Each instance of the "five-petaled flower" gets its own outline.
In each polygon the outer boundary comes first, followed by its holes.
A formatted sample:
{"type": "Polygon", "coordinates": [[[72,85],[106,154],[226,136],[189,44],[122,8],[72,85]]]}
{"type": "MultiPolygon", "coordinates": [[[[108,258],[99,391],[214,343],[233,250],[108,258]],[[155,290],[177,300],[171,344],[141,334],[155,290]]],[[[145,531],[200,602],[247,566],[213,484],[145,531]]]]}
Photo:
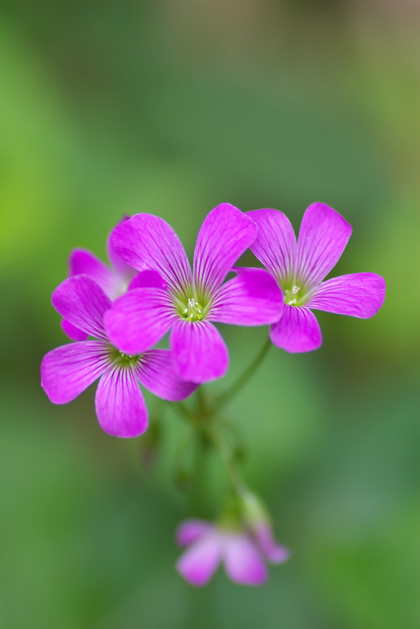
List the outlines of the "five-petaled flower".
{"type": "Polygon", "coordinates": [[[77,275],[67,279],[57,287],[52,296],[53,307],[75,328],[96,339],[71,343],[54,349],[44,357],[41,367],[41,384],[49,398],[54,404],[63,404],[72,401],[99,377],[95,400],[96,412],[100,426],[106,433],[119,437],[136,437],[146,430],[148,423],[147,409],[138,382],[154,394],[166,400],[175,401],[185,399],[196,389],[196,385],[180,379],[175,372],[170,351],[162,349],[149,350],[135,355],[128,355],[119,351],[110,343],[103,326],[103,316],[111,305],[110,299],[93,279],[85,275],[77,275]]]}
{"type": "Polygon", "coordinates": [[[259,535],[255,535],[244,527],[226,527],[202,520],[192,519],[184,522],[177,529],[176,537],[179,545],[189,547],[177,562],[176,566],[178,571],[187,581],[196,586],[206,585],[222,561],[229,579],[239,584],[250,585],[261,585],[266,581],[268,574],[265,562],[276,563],[281,563],[287,560],[290,554],[287,548],[277,544],[273,538],[271,528],[267,525],[262,528],[259,535]]]}
{"type": "Polygon", "coordinates": [[[283,290],[285,307],[280,319],[270,327],[270,336],[273,343],[289,352],[303,352],[317,349],[322,343],[320,326],[311,309],[315,309],[362,318],[369,318],[375,315],[384,302],[386,288],[384,278],[374,273],[359,273],[346,275],[322,281],[337,263],[350,237],[352,229],[339,213],[323,203],[313,203],[306,211],[303,217],[297,243],[293,228],[289,220],[282,212],[272,209],[262,209],[247,213],[259,227],[257,238],[251,245],[251,250],[270,272],[283,290]]]}
{"type": "Polygon", "coordinates": [[[139,271],[149,269],[156,273],[156,285],[132,289],[115,301],[105,316],[105,326],[110,339],[121,351],[131,354],[140,353],[157,342],[171,329],[170,343],[176,367],[181,378],[192,382],[201,383],[221,377],[227,370],[229,359],[227,347],[221,335],[212,322],[249,326],[271,324],[280,318],[284,305],[281,291],[272,277],[264,269],[232,268],[234,263],[255,240],[258,228],[251,218],[232,205],[226,203],[218,206],[208,214],[198,234],[192,270],[183,246],[172,228],[161,218],[148,214],[138,214],[117,226],[111,236],[112,247],[129,265],[139,271]],[[228,273],[234,270],[238,275],[223,284],[228,273]]]}

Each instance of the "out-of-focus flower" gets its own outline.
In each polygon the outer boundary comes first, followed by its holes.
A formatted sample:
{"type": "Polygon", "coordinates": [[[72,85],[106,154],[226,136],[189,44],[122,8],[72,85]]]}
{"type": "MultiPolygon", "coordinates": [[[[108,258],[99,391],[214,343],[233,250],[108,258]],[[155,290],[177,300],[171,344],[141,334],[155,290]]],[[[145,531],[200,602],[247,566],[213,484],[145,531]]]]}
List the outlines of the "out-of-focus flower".
{"type": "MultiPolygon", "coordinates": [[[[112,302],[126,292],[136,272],[133,268],[126,264],[113,248],[109,237],[107,244],[108,257],[110,262],[110,267],[88,250],[80,248],[74,249],[70,254],[68,262],[69,276],[73,276],[81,274],[91,277],[102,289],[112,302]]],[[[77,341],[86,340],[88,336],[65,319],[61,320],[61,326],[66,335],[73,340],[77,341]]],[[[122,220],[128,220],[128,217],[122,220]]]]}
{"type": "Polygon", "coordinates": [[[228,577],[236,583],[246,585],[260,585],[264,583],[268,576],[266,561],[273,563],[280,563],[288,560],[289,554],[287,549],[277,544],[274,540],[269,526],[258,536],[254,535],[252,531],[241,525],[219,525],[202,520],[192,519],[186,521],[179,526],[176,533],[177,542],[181,546],[189,546],[186,551],[177,562],[176,566],[178,571],[187,581],[196,586],[205,585],[213,575],[220,563],[223,563],[228,577]]]}
{"type": "Polygon", "coordinates": [[[239,508],[242,522],[246,529],[254,536],[263,555],[272,563],[280,563],[288,559],[290,555],[290,551],[285,547],[277,543],[273,537],[271,519],[265,507],[258,496],[246,488],[242,488],[239,497],[239,508]]]}
{"type": "Polygon", "coordinates": [[[278,320],[283,308],[282,294],[273,278],[264,269],[233,269],[237,276],[223,284],[234,263],[255,240],[257,228],[254,222],[234,206],[225,203],[218,206],[208,214],[198,234],[192,270],[183,246],[172,228],[161,218],[148,214],[138,214],[117,226],[111,237],[112,248],[131,266],[141,272],[146,267],[160,274],[161,287],[132,289],[117,300],[105,317],[106,328],[112,342],[124,352],[137,353],[157,342],[171,329],[170,344],[179,375],[185,380],[200,383],[219,378],[225,374],[229,360],[228,350],[221,335],[212,322],[249,326],[271,324],[278,320]]]}
{"type": "Polygon", "coordinates": [[[70,324],[87,335],[99,339],[75,342],[54,349],[44,357],[41,367],[41,384],[52,403],[59,404],[69,403],[99,378],[95,401],[96,412],[101,428],[109,434],[120,437],[136,437],[146,430],[148,423],[147,409],[138,382],[157,396],[170,401],[185,399],[196,389],[196,385],[181,380],[175,372],[170,351],[162,349],[151,350],[135,355],[128,355],[119,351],[110,343],[103,326],[103,315],[110,308],[111,302],[99,285],[89,276],[77,275],[66,280],[56,288],[52,296],[52,305],[70,324]]]}
{"type": "Polygon", "coordinates": [[[285,215],[278,210],[266,209],[252,211],[247,214],[259,227],[258,235],[251,248],[256,257],[261,261],[277,281],[284,294],[285,308],[279,320],[271,326],[270,336],[273,343],[291,353],[310,351],[318,348],[322,342],[320,326],[311,309],[315,309],[362,318],[369,318],[376,314],[384,302],[386,285],[382,277],[374,273],[356,273],[322,281],[337,263],[350,237],[352,228],[335,210],[323,203],[313,203],[306,211],[303,217],[297,243],[292,225],[285,215]]]}

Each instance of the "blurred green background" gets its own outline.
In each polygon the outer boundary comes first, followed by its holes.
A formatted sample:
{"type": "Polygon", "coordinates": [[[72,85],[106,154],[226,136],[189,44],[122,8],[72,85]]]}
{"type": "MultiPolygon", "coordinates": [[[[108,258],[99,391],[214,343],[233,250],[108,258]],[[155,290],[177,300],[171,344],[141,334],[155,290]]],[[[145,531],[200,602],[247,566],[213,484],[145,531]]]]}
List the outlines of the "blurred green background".
{"type": "MultiPolygon", "coordinates": [[[[0,9],[1,414],[0,433],[0,626],[6,629],[225,628],[263,627],[267,629],[415,629],[420,627],[420,560],[419,283],[420,7],[415,1],[136,0],[64,1],[1,0],[0,9]],[[353,237],[333,274],[370,271],[384,275],[388,285],[386,304],[375,318],[365,321],[320,313],[324,342],[319,352],[291,356],[275,348],[242,396],[229,406],[229,416],[243,431],[249,449],[244,474],[250,485],[262,494],[274,515],[277,537],[294,551],[292,561],[273,569],[266,587],[249,589],[232,585],[221,571],[205,590],[194,590],[180,579],[172,567],[178,555],[173,536],[177,523],[188,515],[188,499],[173,486],[176,446],[185,429],[171,410],[163,421],[163,451],[155,467],[144,469],[139,456],[142,439],[127,442],[109,437],[99,430],[93,410],[94,387],[69,406],[51,406],[39,385],[39,364],[44,353],[66,341],[50,303],[51,290],[65,277],[69,250],[82,245],[104,258],[106,236],[122,215],[145,211],[159,214],[174,226],[191,254],[197,230],[207,212],[224,200],[245,210],[271,206],[287,212],[296,228],[306,207],[315,200],[329,203],[353,225],[353,237]]],[[[236,377],[266,339],[267,329],[223,329],[231,350],[231,369],[225,381],[211,385],[218,392],[236,377]]],[[[149,408],[160,410],[150,395],[149,408]]]]}

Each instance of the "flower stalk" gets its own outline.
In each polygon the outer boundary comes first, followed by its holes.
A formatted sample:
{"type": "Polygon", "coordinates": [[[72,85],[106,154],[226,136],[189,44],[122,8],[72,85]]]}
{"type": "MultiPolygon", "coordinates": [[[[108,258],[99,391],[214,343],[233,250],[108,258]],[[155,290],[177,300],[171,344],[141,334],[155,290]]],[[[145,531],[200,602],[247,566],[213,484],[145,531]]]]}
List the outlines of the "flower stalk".
{"type": "Polygon", "coordinates": [[[209,403],[201,386],[197,389],[195,397],[195,408],[191,409],[184,401],[172,405],[178,414],[189,422],[192,429],[196,432],[195,445],[195,456],[191,504],[193,513],[199,514],[202,510],[201,502],[204,492],[203,488],[206,484],[206,462],[209,446],[213,446],[225,466],[231,489],[234,493],[240,495],[243,489],[243,484],[238,467],[238,458],[244,458],[244,449],[242,444],[238,444],[238,435],[233,425],[220,416],[220,410],[233,399],[247,383],[263,361],[271,345],[269,338],[251,363],[228,390],[221,394],[213,403],[209,403]],[[225,437],[224,432],[227,429],[236,436],[236,443],[233,447],[225,437]]]}
{"type": "Polygon", "coordinates": [[[265,358],[272,344],[269,337],[264,344],[260,351],[252,362],[239,377],[228,390],[222,393],[214,402],[213,407],[214,412],[218,412],[224,408],[243,388],[256,371],[265,358]]]}

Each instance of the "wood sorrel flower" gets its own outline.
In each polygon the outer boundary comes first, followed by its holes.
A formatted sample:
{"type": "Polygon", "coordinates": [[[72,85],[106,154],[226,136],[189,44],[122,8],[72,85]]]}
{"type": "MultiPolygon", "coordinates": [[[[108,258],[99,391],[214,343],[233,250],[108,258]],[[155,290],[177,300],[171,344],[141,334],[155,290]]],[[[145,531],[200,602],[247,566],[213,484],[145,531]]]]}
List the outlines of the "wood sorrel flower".
{"type": "MultiPolygon", "coordinates": [[[[107,247],[108,257],[111,264],[110,267],[108,266],[88,250],[80,248],[73,250],[69,257],[68,264],[69,276],[73,276],[81,274],[91,277],[102,289],[109,298],[112,301],[126,292],[132,279],[137,272],[127,265],[113,248],[108,237],[107,247]]],[[[61,326],[66,335],[73,340],[77,341],[86,340],[88,335],[75,327],[68,321],[62,318],[61,326]]]]}
{"type": "Polygon", "coordinates": [[[265,537],[262,545],[259,538],[255,536],[245,528],[224,526],[201,520],[193,519],[186,521],[179,526],[176,533],[177,543],[182,546],[189,546],[186,552],[181,556],[176,565],[178,571],[187,581],[196,586],[205,585],[213,575],[220,563],[223,562],[228,577],[236,583],[248,585],[259,585],[265,582],[268,575],[265,561],[276,563],[284,562],[289,556],[287,549],[275,543],[270,528],[265,530],[265,537]]]}
{"type": "Polygon", "coordinates": [[[175,372],[170,351],[161,349],[151,350],[135,355],[128,355],[119,351],[110,343],[103,326],[103,316],[112,303],[97,283],[89,276],[77,275],[67,279],[57,287],[52,296],[52,304],[59,313],[77,329],[99,340],[79,341],[54,349],[44,357],[41,367],[41,385],[52,403],[59,404],[69,403],[100,377],[95,400],[96,412],[100,426],[106,433],[119,437],[136,437],[146,430],[148,423],[148,414],[138,381],[147,389],[163,399],[174,401],[186,398],[196,389],[196,385],[181,380],[175,372]]]}
{"type": "Polygon", "coordinates": [[[140,271],[146,268],[154,270],[161,278],[160,286],[133,289],[115,301],[112,307],[105,315],[105,326],[110,339],[122,351],[134,355],[157,342],[171,329],[170,344],[179,375],[185,380],[200,383],[222,377],[227,370],[229,359],[227,348],[221,335],[211,322],[250,326],[270,324],[278,320],[283,309],[282,293],[269,273],[261,269],[235,269],[236,277],[222,284],[237,259],[256,240],[257,228],[254,222],[234,206],[225,203],[218,206],[208,214],[198,234],[192,270],[185,251],[177,235],[163,219],[149,214],[138,214],[117,226],[111,237],[112,248],[132,267],[140,271]]]}
{"type": "Polygon", "coordinates": [[[350,237],[352,228],[335,210],[323,203],[313,203],[306,211],[303,217],[297,243],[292,225],[285,215],[278,210],[266,209],[252,211],[248,214],[259,228],[257,237],[250,249],[276,279],[284,294],[285,308],[279,320],[271,326],[270,337],[273,343],[291,353],[315,350],[322,344],[320,325],[310,309],[315,309],[362,318],[372,318],[383,304],[385,296],[385,280],[375,273],[356,273],[322,281],[338,261],[350,237]]]}
{"type": "Polygon", "coordinates": [[[239,495],[241,518],[242,522],[245,527],[253,536],[256,540],[261,551],[268,560],[273,563],[281,563],[287,560],[290,556],[290,552],[287,548],[276,543],[273,536],[270,517],[265,507],[256,494],[243,487],[239,495]]]}

